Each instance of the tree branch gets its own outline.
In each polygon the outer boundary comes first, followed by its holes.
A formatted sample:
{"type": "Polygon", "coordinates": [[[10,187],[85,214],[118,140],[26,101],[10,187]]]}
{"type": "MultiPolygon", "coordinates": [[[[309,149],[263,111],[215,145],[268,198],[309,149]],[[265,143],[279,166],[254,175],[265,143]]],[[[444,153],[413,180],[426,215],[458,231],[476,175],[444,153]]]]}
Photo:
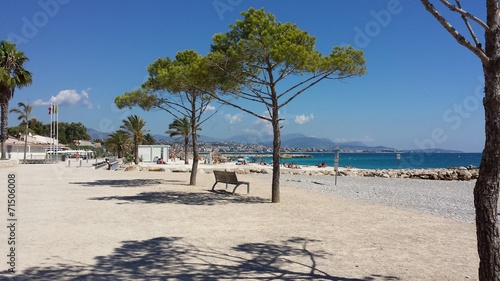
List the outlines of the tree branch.
{"type": "Polygon", "coordinates": [[[211,94],[213,98],[217,100],[223,104],[229,105],[240,110],[245,112],[258,118],[261,119],[271,122],[273,120],[270,118],[266,118],[265,116],[259,115],[250,110],[244,108],[236,104],[229,101],[223,99],[214,94],[211,94]]]}
{"type": "Polygon", "coordinates": [[[155,106],[159,109],[161,109],[175,117],[173,118],[179,118],[180,120],[179,116],[184,116],[186,115],[177,108],[171,105],[171,103],[170,103],[165,100],[161,101],[163,102],[160,102],[155,106]]]}
{"type": "MultiPolygon", "coordinates": [[[[474,31],[473,31],[472,27],[467,19],[468,18],[464,15],[461,16],[464,22],[464,23],[469,31],[469,32],[475,43],[475,44],[477,47],[482,49],[481,44],[477,38],[474,31]]],[[[459,0],[455,0],[459,9],[461,9],[461,5],[459,0]]]]}
{"type": "MultiPolygon", "coordinates": [[[[214,112],[207,117],[205,119],[201,120],[198,121],[198,125],[200,126],[209,119],[216,114],[223,105],[221,104],[214,112]]],[[[204,111],[199,114],[200,118],[202,115],[205,111],[206,110],[202,110],[204,111]]],[[[205,109],[207,105],[208,107],[208,103],[205,107],[205,109]]]]}
{"type": "Polygon", "coordinates": [[[314,75],[308,78],[307,79],[300,82],[289,88],[285,91],[282,93],[278,95],[278,99],[282,98],[284,96],[290,92],[294,90],[302,85],[303,85],[309,82],[310,81],[314,80],[318,75],[314,75]]]}
{"type": "MultiPolygon", "coordinates": [[[[458,32],[437,10],[430,2],[429,0],[420,0],[424,6],[438,21],[456,40],[460,44],[462,45],[477,55],[484,65],[489,65],[489,59],[481,48],[475,46],[458,32]]],[[[441,0],[439,1],[445,1],[441,0]]]]}
{"type": "Polygon", "coordinates": [[[316,80],[307,85],[303,88],[299,90],[293,95],[284,102],[279,105],[279,108],[286,106],[289,103],[295,98],[299,95],[305,91],[318,83],[322,80],[328,77],[329,74],[324,74],[316,80]]]}
{"type": "Polygon", "coordinates": [[[450,3],[446,0],[440,0],[441,4],[442,3],[451,10],[458,13],[463,17],[468,18],[474,21],[484,28],[486,30],[490,29],[489,28],[489,26],[484,22],[480,19],[476,17],[468,12],[462,9],[460,4],[458,0],[456,0],[457,4],[457,6],[455,6],[450,3]]]}

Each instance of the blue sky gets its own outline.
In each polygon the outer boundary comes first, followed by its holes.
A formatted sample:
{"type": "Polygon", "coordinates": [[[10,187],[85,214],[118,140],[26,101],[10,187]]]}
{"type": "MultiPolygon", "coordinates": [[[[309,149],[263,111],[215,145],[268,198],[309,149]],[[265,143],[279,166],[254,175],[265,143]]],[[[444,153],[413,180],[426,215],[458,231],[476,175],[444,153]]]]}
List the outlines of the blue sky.
{"type": "MultiPolygon", "coordinates": [[[[327,55],[334,45],[349,44],[365,52],[367,75],[342,81],[324,81],[299,97],[280,112],[286,120],[281,134],[301,133],[310,136],[328,138],[336,142],[361,141],[368,145],[383,145],[400,149],[428,148],[432,147],[461,150],[468,152],[481,152],[484,144],[484,111],[482,106],[483,88],[482,68],[478,58],[455,41],[424,8],[418,0],[299,1],[295,0],[279,1],[213,0],[206,1],[154,0],[145,1],[113,0],[106,1],[56,0],[2,0],[0,12],[0,38],[13,40],[30,60],[25,67],[33,73],[33,84],[16,92],[14,99],[10,102],[11,109],[21,101],[34,105],[33,116],[42,122],[49,123],[47,104],[54,100],[60,104],[59,121],[81,122],[89,128],[110,132],[119,128],[124,118],[131,114],[138,114],[147,121],[147,128],[154,134],[164,134],[173,118],[162,111],[145,112],[140,109],[117,110],[113,101],[116,96],[137,88],[147,79],[147,66],[159,57],[174,57],[176,52],[192,49],[203,55],[207,53],[214,34],[229,31],[228,25],[241,18],[240,13],[252,7],[264,9],[274,14],[278,21],[294,23],[316,37],[317,50],[327,55]]],[[[222,138],[248,133],[264,136],[270,132],[269,125],[231,107],[224,106],[203,126],[202,135],[222,138]]],[[[484,11],[482,1],[466,1],[464,8],[484,19],[484,11]]],[[[455,16],[452,22],[462,31],[463,23],[455,16]]],[[[9,114],[9,127],[17,124],[16,116],[9,114]]],[[[265,108],[257,107],[253,111],[264,113],[265,108]]],[[[477,35],[482,36],[482,30],[475,26],[477,35]]]]}

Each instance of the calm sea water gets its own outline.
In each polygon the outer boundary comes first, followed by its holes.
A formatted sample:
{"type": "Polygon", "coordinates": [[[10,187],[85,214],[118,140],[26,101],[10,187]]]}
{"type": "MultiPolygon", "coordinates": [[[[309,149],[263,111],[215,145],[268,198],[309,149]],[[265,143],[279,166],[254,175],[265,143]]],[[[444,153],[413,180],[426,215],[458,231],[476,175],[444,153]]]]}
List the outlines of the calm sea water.
{"type": "MultiPolygon", "coordinates": [[[[356,168],[369,169],[406,169],[429,168],[441,168],[456,167],[473,165],[477,167],[480,165],[482,153],[400,153],[400,161],[398,161],[396,153],[340,153],[339,158],[339,167],[344,167],[348,166],[356,168]]],[[[300,153],[309,155],[313,158],[282,158],[281,163],[285,162],[290,163],[296,163],[300,165],[307,165],[311,166],[324,162],[330,167],[334,165],[334,153],[300,153]]],[[[263,158],[268,163],[272,162],[272,158],[263,158]]]]}

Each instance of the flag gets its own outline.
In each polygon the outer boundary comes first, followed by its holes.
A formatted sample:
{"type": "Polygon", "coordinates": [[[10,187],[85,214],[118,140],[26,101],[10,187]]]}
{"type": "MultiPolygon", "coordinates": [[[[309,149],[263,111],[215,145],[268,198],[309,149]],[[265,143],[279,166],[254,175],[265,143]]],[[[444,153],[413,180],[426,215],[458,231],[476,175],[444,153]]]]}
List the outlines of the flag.
{"type": "Polygon", "coordinates": [[[56,114],[58,113],[58,107],[56,104],[54,107],[53,113],[56,114]]]}
{"type": "Polygon", "coordinates": [[[48,108],[49,114],[50,116],[51,112],[52,108],[50,107],[48,108]]]}

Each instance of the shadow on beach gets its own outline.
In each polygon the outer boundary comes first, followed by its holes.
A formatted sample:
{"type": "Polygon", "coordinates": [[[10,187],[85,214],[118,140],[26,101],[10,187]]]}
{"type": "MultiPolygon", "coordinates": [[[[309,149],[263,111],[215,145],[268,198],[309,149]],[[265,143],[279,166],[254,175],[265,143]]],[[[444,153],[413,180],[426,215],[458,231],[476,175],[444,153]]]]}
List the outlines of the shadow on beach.
{"type": "Polygon", "coordinates": [[[169,184],[182,185],[183,181],[175,180],[153,179],[122,179],[120,180],[97,180],[86,182],[70,182],[70,184],[93,187],[100,186],[106,186],[118,188],[123,188],[151,186],[163,184],[169,184]]]}
{"type": "MultiPolygon", "coordinates": [[[[209,190],[206,192],[168,191],[142,192],[136,195],[120,196],[115,196],[93,197],[88,200],[110,201],[116,200],[118,204],[138,203],[141,204],[164,204],[168,203],[188,205],[221,205],[234,203],[243,204],[269,203],[271,200],[253,196],[242,195],[237,194],[233,194],[224,190],[209,190]]],[[[178,180],[150,179],[122,179],[120,180],[97,180],[86,182],[69,182],[72,184],[90,187],[95,187],[102,186],[114,188],[128,188],[162,185],[176,185],[174,186],[184,185],[189,186],[187,182],[178,180]]]]}
{"type": "Polygon", "coordinates": [[[123,241],[109,256],[98,256],[94,258],[96,264],[71,263],[67,262],[45,267],[32,267],[27,269],[15,276],[0,275],[1,280],[28,280],[338,280],[352,281],[373,280],[400,280],[396,277],[388,276],[372,275],[361,279],[332,276],[317,267],[317,260],[333,255],[321,250],[314,253],[308,249],[308,245],[322,241],[295,237],[278,243],[246,243],[235,246],[226,252],[215,248],[201,248],[185,242],[181,237],[159,237],[141,241],[123,241]]]}
{"type": "Polygon", "coordinates": [[[115,196],[97,197],[89,198],[89,200],[103,200],[101,201],[113,200],[120,201],[116,203],[118,204],[138,203],[141,204],[168,204],[166,203],[189,205],[220,205],[236,203],[237,204],[247,204],[270,203],[271,200],[253,196],[242,196],[222,191],[201,193],[197,192],[160,191],[162,192],[143,192],[136,195],[128,196],[115,196]]]}

